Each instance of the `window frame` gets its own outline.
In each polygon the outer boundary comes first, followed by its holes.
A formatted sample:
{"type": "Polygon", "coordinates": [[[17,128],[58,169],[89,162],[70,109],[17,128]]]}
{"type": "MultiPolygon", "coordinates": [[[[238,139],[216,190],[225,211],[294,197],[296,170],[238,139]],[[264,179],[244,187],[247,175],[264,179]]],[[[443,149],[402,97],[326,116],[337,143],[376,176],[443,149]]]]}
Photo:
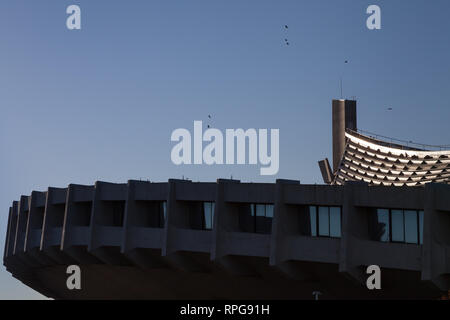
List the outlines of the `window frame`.
{"type": "Polygon", "coordinates": [[[388,241],[375,240],[375,241],[386,243],[411,244],[414,245],[423,245],[423,230],[421,230],[420,221],[420,215],[421,211],[424,216],[424,209],[409,209],[387,208],[376,208],[376,214],[378,218],[378,210],[388,210],[389,232],[389,237],[388,241]],[[406,242],[406,230],[405,215],[405,211],[415,212],[416,216],[416,222],[417,242],[406,242]],[[395,241],[391,239],[393,239],[392,226],[392,211],[394,210],[402,212],[403,230],[403,241],[395,241]],[[420,240],[422,236],[422,241],[420,240]]]}
{"type": "MultiPolygon", "coordinates": [[[[260,217],[268,218],[272,219],[272,224],[274,219],[275,211],[275,204],[273,203],[250,203],[251,216],[253,221],[252,224],[253,233],[260,234],[268,234],[264,232],[258,232],[257,229],[257,218],[260,217]],[[264,206],[264,215],[257,215],[256,207],[258,206],[264,206]],[[267,216],[267,206],[272,206],[272,216],[267,216]]],[[[271,233],[272,232],[268,233],[271,234],[271,233]]]]}
{"type": "MultiPolygon", "coordinates": [[[[311,237],[330,238],[334,239],[338,239],[342,238],[342,206],[337,206],[317,205],[308,205],[308,214],[310,215],[311,211],[310,210],[311,206],[315,208],[315,234],[314,236],[311,228],[311,237]],[[340,236],[332,236],[331,233],[331,208],[337,208],[339,209],[340,231],[340,236]],[[323,207],[321,208],[327,208],[328,222],[328,235],[321,235],[319,231],[320,230],[319,217],[319,208],[323,207]]],[[[309,221],[311,221],[311,217],[309,217],[309,221]]],[[[311,225],[310,228],[312,227],[311,225]]]]}
{"type": "Polygon", "coordinates": [[[214,226],[214,222],[215,206],[215,202],[213,201],[202,201],[203,216],[202,223],[203,223],[202,230],[209,231],[213,230],[214,226]],[[211,228],[207,228],[207,224],[206,219],[207,214],[211,215],[210,216],[211,226],[211,228]],[[207,211],[205,205],[208,204],[210,205],[210,211],[209,213],[205,212],[207,211]]]}

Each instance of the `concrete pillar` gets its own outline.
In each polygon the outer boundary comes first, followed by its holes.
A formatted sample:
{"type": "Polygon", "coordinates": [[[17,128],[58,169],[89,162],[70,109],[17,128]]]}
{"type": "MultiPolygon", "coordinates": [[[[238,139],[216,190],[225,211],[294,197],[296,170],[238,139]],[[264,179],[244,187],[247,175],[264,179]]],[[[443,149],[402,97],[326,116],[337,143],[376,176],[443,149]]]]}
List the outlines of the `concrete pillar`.
{"type": "Polygon", "coordinates": [[[450,290],[450,281],[448,275],[450,269],[446,267],[450,257],[447,253],[450,252],[450,235],[448,231],[450,228],[450,207],[448,202],[450,191],[450,186],[441,184],[434,184],[432,183],[425,186],[424,231],[422,253],[422,270],[421,279],[438,289],[444,291],[450,290]]]}
{"type": "Polygon", "coordinates": [[[18,201],[14,201],[11,208],[11,217],[9,225],[8,240],[8,246],[7,250],[6,257],[12,256],[14,252],[14,247],[16,235],[17,226],[18,214],[18,201]]]}
{"type": "Polygon", "coordinates": [[[16,235],[14,249],[14,254],[19,253],[23,253],[24,249],[26,230],[28,221],[30,202],[30,196],[21,196],[19,204],[18,213],[18,218],[16,235]]]}
{"type": "Polygon", "coordinates": [[[34,248],[39,248],[42,235],[42,230],[45,210],[46,194],[45,192],[32,191],[31,196],[30,203],[29,220],[27,229],[26,233],[25,248],[26,251],[30,250],[34,248]]]}
{"type": "MultiPolygon", "coordinates": [[[[128,182],[126,206],[125,205],[124,230],[121,251],[131,261],[136,265],[142,268],[160,268],[165,266],[165,263],[161,257],[165,220],[162,228],[155,225],[149,226],[148,222],[150,219],[149,215],[160,213],[156,209],[160,202],[165,202],[167,198],[168,183],[152,183],[144,181],[138,181],[130,180],[128,182]],[[155,201],[155,204],[150,203],[155,201]]],[[[153,216],[153,224],[156,219],[153,216]]]]}
{"type": "Polygon", "coordinates": [[[90,240],[90,219],[92,212],[92,204],[94,196],[94,186],[70,184],[68,188],[65,213],[62,239],[60,249],[69,256],[81,264],[89,264],[98,263],[100,261],[86,251],[90,240]]]}
{"type": "Polygon", "coordinates": [[[7,225],[7,229],[5,241],[4,251],[3,256],[3,261],[8,255],[8,245],[11,228],[12,214],[12,207],[10,207],[8,213],[7,225]]]}
{"type": "Polygon", "coordinates": [[[211,260],[216,260],[224,256],[224,250],[226,246],[226,236],[227,232],[233,231],[233,226],[235,226],[237,221],[230,221],[234,218],[228,212],[228,204],[225,200],[226,185],[231,184],[238,184],[241,182],[238,180],[217,179],[215,207],[214,218],[214,225],[212,237],[211,253],[210,256],[211,260]]]}
{"type": "Polygon", "coordinates": [[[88,252],[94,255],[102,261],[108,264],[114,264],[125,265],[129,263],[120,252],[123,236],[124,226],[123,221],[125,210],[125,205],[127,194],[127,184],[120,184],[97,181],[95,184],[95,189],[93,201],[89,234],[88,252]]]}
{"type": "Polygon", "coordinates": [[[55,262],[40,250],[44,219],[46,198],[46,192],[32,191],[31,195],[28,221],[25,240],[25,251],[29,257],[33,257],[41,265],[48,265],[55,264],[55,262]]]}
{"type": "Polygon", "coordinates": [[[357,122],[356,101],[350,100],[332,100],[332,129],[333,151],[333,172],[336,172],[338,168],[343,155],[344,154],[346,142],[345,141],[345,130],[348,129],[356,131],[357,129],[357,122]]]}
{"type": "Polygon", "coordinates": [[[186,184],[192,182],[188,180],[169,179],[168,185],[167,206],[167,214],[163,237],[162,252],[162,256],[168,256],[176,251],[175,239],[177,236],[177,229],[188,226],[188,216],[182,214],[181,204],[177,201],[176,192],[177,184],[186,184]]]}
{"type": "Polygon", "coordinates": [[[270,257],[270,265],[278,265],[282,263],[287,255],[285,251],[287,246],[285,244],[286,237],[292,233],[291,220],[288,216],[288,211],[289,209],[286,205],[284,199],[284,189],[285,185],[299,185],[301,181],[289,180],[284,180],[278,179],[276,182],[275,192],[276,192],[275,198],[274,215],[272,223],[272,229],[270,257]]]}
{"type": "Polygon", "coordinates": [[[42,232],[40,250],[49,256],[54,260],[61,264],[73,263],[73,260],[71,259],[60,250],[63,228],[64,224],[65,206],[67,195],[67,188],[56,188],[50,187],[47,191],[46,202],[42,232]]]}
{"type": "Polygon", "coordinates": [[[347,182],[344,187],[344,196],[342,208],[341,241],[340,239],[339,273],[340,272],[345,275],[347,278],[360,285],[365,284],[365,275],[359,268],[357,256],[358,244],[361,238],[359,232],[368,228],[364,221],[364,217],[358,215],[358,211],[355,205],[355,192],[365,193],[369,187],[367,183],[359,182],[347,182]]]}

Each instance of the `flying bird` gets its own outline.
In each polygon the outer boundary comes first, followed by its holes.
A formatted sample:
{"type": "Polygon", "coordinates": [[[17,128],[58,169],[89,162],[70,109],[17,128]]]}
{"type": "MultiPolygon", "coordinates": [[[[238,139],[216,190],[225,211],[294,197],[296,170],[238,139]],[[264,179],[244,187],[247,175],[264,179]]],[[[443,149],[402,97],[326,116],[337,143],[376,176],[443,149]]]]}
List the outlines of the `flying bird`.
{"type": "Polygon", "coordinates": [[[394,109],[390,107],[388,108],[387,109],[387,110],[392,111],[394,109]]]}
{"type": "Polygon", "coordinates": [[[285,25],[285,29],[288,29],[288,25],[285,25]]]}
{"type": "Polygon", "coordinates": [[[211,119],[211,115],[208,115],[208,118],[211,119]]]}

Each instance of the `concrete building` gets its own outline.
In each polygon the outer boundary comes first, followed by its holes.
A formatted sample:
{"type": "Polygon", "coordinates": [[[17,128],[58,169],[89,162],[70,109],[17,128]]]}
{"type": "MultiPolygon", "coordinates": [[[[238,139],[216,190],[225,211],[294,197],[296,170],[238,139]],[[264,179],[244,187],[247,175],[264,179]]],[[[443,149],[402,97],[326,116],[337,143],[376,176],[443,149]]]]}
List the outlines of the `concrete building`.
{"type": "MultiPolygon", "coordinates": [[[[234,180],[220,180],[210,183],[196,183],[186,180],[172,180],[162,183],[136,181],[120,184],[97,182],[94,186],[70,185],[66,188],[49,188],[44,192],[34,192],[13,202],[10,208],[3,261],[8,271],[23,283],[49,297],[61,299],[98,298],[149,299],[312,299],[313,291],[321,291],[321,299],[438,298],[450,289],[450,184],[432,182],[419,186],[389,186],[357,181],[339,180],[344,161],[338,157],[333,157],[336,170],[332,172],[326,161],[321,163],[322,172],[329,173],[329,185],[302,185],[299,181],[279,180],[274,183],[244,183],[234,180]],[[381,290],[368,290],[366,286],[366,267],[377,264],[381,269],[381,290]],[[68,265],[79,265],[82,272],[81,290],[69,290],[66,285],[68,265]]],[[[356,129],[356,111],[350,102],[348,109],[355,117],[339,114],[335,124],[345,130],[332,130],[336,136],[334,152],[346,155],[349,150],[349,136],[344,132],[349,126],[356,129]]]]}

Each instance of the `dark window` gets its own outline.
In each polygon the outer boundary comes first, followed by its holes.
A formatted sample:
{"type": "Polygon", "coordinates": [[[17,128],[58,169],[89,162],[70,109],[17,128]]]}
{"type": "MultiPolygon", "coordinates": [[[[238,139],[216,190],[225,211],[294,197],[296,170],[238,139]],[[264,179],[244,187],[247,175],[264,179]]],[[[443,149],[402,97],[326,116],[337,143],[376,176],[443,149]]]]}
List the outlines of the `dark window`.
{"type": "Polygon", "coordinates": [[[89,226],[90,224],[92,207],[92,203],[91,201],[87,201],[85,202],[78,202],[74,203],[74,214],[72,220],[73,218],[73,225],[78,226],[89,226]]]}
{"type": "Polygon", "coordinates": [[[160,201],[158,204],[158,215],[159,219],[158,224],[159,228],[164,228],[165,223],[167,214],[167,202],[165,201],[160,201]]]}
{"type": "Polygon", "coordinates": [[[204,225],[204,229],[208,230],[212,230],[213,228],[214,217],[215,203],[213,202],[204,202],[203,205],[204,225]]]}
{"type": "Polygon", "coordinates": [[[137,200],[135,203],[136,214],[129,223],[132,225],[136,225],[141,227],[152,228],[164,228],[166,217],[166,201],[153,201],[137,200]]]}
{"type": "Polygon", "coordinates": [[[377,241],[388,242],[395,242],[417,244],[423,244],[423,211],[413,210],[391,209],[376,209],[376,223],[371,228],[372,239],[377,241]]]}
{"type": "Polygon", "coordinates": [[[57,227],[63,227],[65,211],[65,204],[55,204],[54,207],[55,214],[54,215],[54,223],[56,223],[52,226],[57,227]]]}
{"type": "Polygon", "coordinates": [[[116,227],[123,227],[124,219],[125,201],[104,201],[104,211],[106,215],[104,225],[116,227]]]}
{"type": "Polygon", "coordinates": [[[326,237],[341,238],[341,207],[315,206],[309,206],[309,221],[310,226],[309,231],[307,235],[313,236],[326,237]]]}
{"type": "Polygon", "coordinates": [[[389,210],[385,209],[378,209],[377,220],[377,229],[375,233],[379,240],[383,242],[389,242],[390,240],[390,233],[389,214],[389,210]]]}
{"type": "Polygon", "coordinates": [[[45,207],[37,207],[35,212],[36,216],[37,225],[36,226],[37,229],[42,229],[44,217],[45,211],[45,207]]]}
{"type": "Polygon", "coordinates": [[[198,230],[212,230],[213,226],[214,215],[215,203],[213,202],[188,202],[187,207],[188,205],[189,218],[190,228],[198,230]]]}
{"type": "Polygon", "coordinates": [[[270,234],[271,232],[273,216],[274,216],[274,204],[244,204],[240,205],[239,212],[239,219],[240,227],[241,231],[246,232],[266,234],[270,234]]]}

